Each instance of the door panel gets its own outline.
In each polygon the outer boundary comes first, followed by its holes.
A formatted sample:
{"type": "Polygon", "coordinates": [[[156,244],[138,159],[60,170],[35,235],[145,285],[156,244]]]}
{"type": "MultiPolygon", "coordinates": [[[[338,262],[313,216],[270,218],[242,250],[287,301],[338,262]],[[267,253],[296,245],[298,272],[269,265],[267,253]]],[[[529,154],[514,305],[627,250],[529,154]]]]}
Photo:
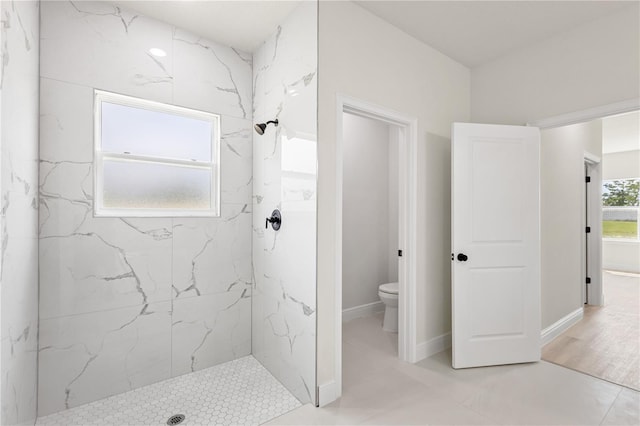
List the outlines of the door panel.
{"type": "Polygon", "coordinates": [[[520,241],[522,237],[522,226],[520,210],[522,205],[523,173],[522,155],[523,147],[522,142],[515,140],[505,141],[475,140],[472,146],[472,162],[471,183],[482,183],[482,185],[474,185],[471,192],[472,198],[473,242],[510,241],[520,241]],[[512,178],[506,179],[502,178],[506,174],[512,178]],[[503,196],[509,194],[508,198],[503,196]]]}
{"type": "Polygon", "coordinates": [[[471,339],[479,339],[504,335],[522,335],[524,326],[523,312],[524,298],[524,290],[521,285],[523,272],[522,268],[480,268],[471,270],[470,280],[479,284],[471,287],[471,295],[473,302],[469,320],[472,326],[471,333],[471,339]],[[492,301],[502,298],[507,298],[513,302],[496,306],[492,301]]]}
{"type": "Polygon", "coordinates": [[[454,257],[452,263],[453,367],[458,368],[535,361],[540,359],[539,160],[539,133],[538,128],[459,123],[453,125],[452,158],[452,245],[454,257]],[[464,261],[458,259],[459,252],[469,257],[464,261]]]}

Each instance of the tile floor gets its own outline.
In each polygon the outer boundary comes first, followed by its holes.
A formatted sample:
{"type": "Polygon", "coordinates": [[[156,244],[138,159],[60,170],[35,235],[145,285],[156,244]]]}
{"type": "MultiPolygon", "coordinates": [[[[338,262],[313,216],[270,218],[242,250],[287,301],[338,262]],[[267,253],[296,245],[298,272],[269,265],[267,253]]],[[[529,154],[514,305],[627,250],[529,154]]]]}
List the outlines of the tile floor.
{"type": "Polygon", "coordinates": [[[268,425],[300,425],[375,424],[379,425],[442,424],[480,425],[484,424],[587,425],[640,425],[640,393],[599,379],[543,361],[537,363],[457,370],[451,368],[450,351],[444,351],[414,365],[397,361],[397,335],[381,331],[381,316],[353,320],[343,327],[343,397],[323,409],[305,405],[271,421],[268,425]]]}
{"type": "Polygon", "coordinates": [[[300,402],[292,395],[251,355],[216,366],[181,376],[37,419],[37,426],[105,425],[166,425],[169,417],[175,414],[183,414],[187,417],[180,425],[258,425],[301,406],[300,402]]]}
{"type": "Polygon", "coordinates": [[[440,424],[489,425],[501,424],[570,425],[640,425],[640,393],[620,386],[543,361],[538,363],[458,370],[451,369],[450,351],[444,351],[414,365],[397,361],[397,335],[382,331],[379,316],[352,320],[343,327],[343,397],[326,407],[316,408],[309,404],[302,406],[251,356],[205,370],[182,376],[39,419],[36,425],[164,425],[171,414],[187,414],[186,425],[214,425],[259,424],[271,420],[268,425],[308,425],[373,424],[383,425],[440,424]]]}

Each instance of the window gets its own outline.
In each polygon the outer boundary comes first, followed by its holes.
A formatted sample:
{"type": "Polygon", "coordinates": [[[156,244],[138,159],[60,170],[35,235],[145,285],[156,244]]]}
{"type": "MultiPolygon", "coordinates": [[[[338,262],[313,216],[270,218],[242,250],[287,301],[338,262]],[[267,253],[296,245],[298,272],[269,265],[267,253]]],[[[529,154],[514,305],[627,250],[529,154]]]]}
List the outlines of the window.
{"type": "Polygon", "coordinates": [[[95,95],[95,159],[95,216],[129,216],[152,217],[183,216],[219,216],[219,115],[96,90],[95,95]]]}
{"type": "Polygon", "coordinates": [[[621,179],[617,180],[603,181],[603,238],[607,238],[640,239],[638,232],[639,200],[640,179],[621,179]]]}

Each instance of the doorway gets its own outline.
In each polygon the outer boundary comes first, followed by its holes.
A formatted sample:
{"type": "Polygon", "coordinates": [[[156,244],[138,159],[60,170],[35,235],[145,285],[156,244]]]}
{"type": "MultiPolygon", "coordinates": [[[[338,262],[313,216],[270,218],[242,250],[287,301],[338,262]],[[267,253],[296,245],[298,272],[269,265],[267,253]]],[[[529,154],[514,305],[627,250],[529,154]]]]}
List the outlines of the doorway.
{"type": "MultiPolygon", "coordinates": [[[[554,149],[576,152],[584,150],[583,175],[574,174],[576,185],[578,177],[583,178],[581,200],[581,254],[580,307],[544,330],[550,335],[542,352],[544,360],[640,391],[639,371],[640,359],[637,336],[640,331],[640,311],[637,301],[640,294],[640,257],[637,253],[640,246],[637,229],[639,204],[637,184],[640,176],[639,115],[637,105],[630,111],[613,111],[575,124],[551,129],[556,134],[564,137],[554,149]],[[596,137],[597,144],[589,143],[589,133],[596,137]]],[[[564,254],[563,267],[573,267],[568,261],[571,254],[564,254]]],[[[568,200],[573,200],[569,194],[563,193],[568,200]]],[[[569,309],[578,308],[577,303],[569,309]]],[[[568,285],[562,290],[570,290],[568,285]]]]}
{"type": "Polygon", "coordinates": [[[343,322],[384,313],[385,319],[382,329],[395,335],[395,350],[397,355],[397,316],[399,278],[398,267],[401,260],[398,212],[399,208],[398,127],[381,121],[344,112],[343,117],[343,242],[343,322]],[[382,288],[390,293],[379,294],[382,288]]]}
{"type": "MultiPolygon", "coordinates": [[[[342,355],[343,263],[344,259],[343,244],[345,234],[343,213],[344,199],[344,181],[345,149],[343,137],[344,127],[344,114],[371,120],[388,127],[391,135],[397,145],[398,162],[397,187],[397,241],[396,254],[397,258],[398,296],[398,356],[402,361],[416,362],[416,310],[415,306],[416,252],[417,160],[417,119],[371,103],[339,94],[337,98],[336,118],[337,122],[336,147],[336,204],[337,208],[336,227],[337,231],[335,293],[336,304],[335,333],[336,338],[335,367],[336,382],[334,391],[335,397],[340,397],[342,386],[342,355]]],[[[361,216],[375,215],[377,212],[361,211],[361,216]]],[[[382,283],[372,284],[376,287],[382,283]]]]}

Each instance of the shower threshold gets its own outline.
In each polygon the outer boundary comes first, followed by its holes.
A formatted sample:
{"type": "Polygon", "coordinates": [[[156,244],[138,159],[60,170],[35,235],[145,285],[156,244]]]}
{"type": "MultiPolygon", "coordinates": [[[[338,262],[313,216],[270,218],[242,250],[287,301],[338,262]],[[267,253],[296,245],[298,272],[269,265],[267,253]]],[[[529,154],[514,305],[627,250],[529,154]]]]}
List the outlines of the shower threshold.
{"type": "Polygon", "coordinates": [[[252,356],[247,356],[239,359],[153,384],[36,419],[36,425],[46,426],[97,425],[166,425],[169,419],[176,414],[182,414],[186,417],[179,425],[259,425],[299,407],[301,403],[252,356]]]}

